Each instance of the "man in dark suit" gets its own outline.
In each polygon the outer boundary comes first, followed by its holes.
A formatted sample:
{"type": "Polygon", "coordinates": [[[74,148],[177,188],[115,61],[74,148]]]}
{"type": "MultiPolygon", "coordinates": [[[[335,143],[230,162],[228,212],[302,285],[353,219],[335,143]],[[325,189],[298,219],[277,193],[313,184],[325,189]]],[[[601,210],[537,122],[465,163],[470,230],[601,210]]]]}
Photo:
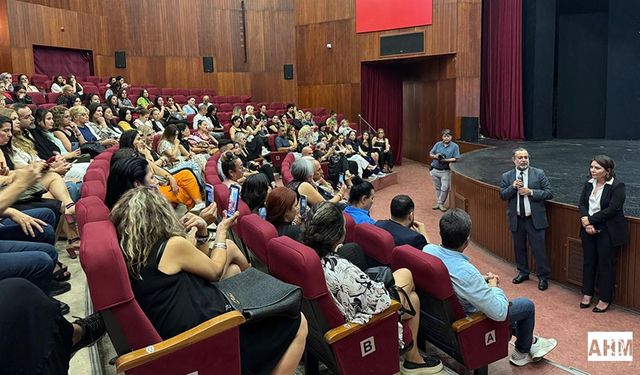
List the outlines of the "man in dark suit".
{"type": "Polygon", "coordinates": [[[515,165],[515,169],[505,172],[502,176],[500,198],[508,201],[507,215],[509,220],[509,226],[512,234],[518,274],[512,281],[517,284],[529,279],[530,268],[528,264],[526,243],[528,238],[534,255],[539,282],[538,286],[539,290],[546,290],[548,286],[548,278],[550,273],[545,246],[545,230],[548,226],[548,221],[546,216],[545,201],[552,199],[553,197],[549,182],[545,175],[543,170],[529,166],[529,155],[526,149],[518,148],[514,150],[512,159],[515,165]]]}
{"type": "Polygon", "coordinates": [[[396,246],[408,244],[421,251],[428,243],[425,224],[414,220],[414,211],[415,207],[414,203],[410,197],[406,195],[398,195],[392,199],[390,206],[391,216],[391,220],[381,220],[376,222],[375,225],[389,232],[393,238],[396,246]]]}

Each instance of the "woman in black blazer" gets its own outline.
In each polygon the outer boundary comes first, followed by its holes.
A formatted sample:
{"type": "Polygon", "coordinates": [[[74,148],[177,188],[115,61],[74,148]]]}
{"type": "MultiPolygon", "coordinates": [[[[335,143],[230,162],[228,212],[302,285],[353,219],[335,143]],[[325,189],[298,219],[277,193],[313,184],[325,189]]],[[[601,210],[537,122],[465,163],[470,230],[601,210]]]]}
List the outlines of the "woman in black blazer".
{"type": "Polygon", "coordinates": [[[600,299],[597,305],[593,308],[593,312],[599,313],[607,311],[612,299],[615,280],[615,257],[619,249],[628,242],[628,226],[624,217],[623,206],[626,197],[625,192],[625,184],[615,177],[614,169],[615,163],[610,157],[603,155],[596,155],[590,163],[590,179],[585,183],[580,197],[579,206],[582,226],[580,230],[580,236],[582,241],[584,262],[583,267],[583,280],[581,308],[588,308],[592,301],[595,283],[596,271],[599,275],[599,281],[600,299]]]}

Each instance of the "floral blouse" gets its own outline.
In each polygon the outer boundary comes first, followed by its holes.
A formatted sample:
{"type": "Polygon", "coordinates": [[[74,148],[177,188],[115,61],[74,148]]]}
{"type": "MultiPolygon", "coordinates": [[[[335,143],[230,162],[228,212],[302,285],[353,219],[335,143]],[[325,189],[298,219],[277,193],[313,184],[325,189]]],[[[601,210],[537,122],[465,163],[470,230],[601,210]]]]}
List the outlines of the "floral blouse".
{"type": "Polygon", "coordinates": [[[390,306],[391,299],[385,287],[382,283],[373,281],[363,272],[357,267],[345,259],[333,254],[328,254],[321,260],[328,289],[331,293],[338,308],[347,321],[359,324],[366,324],[372,316],[383,311],[390,306]]]}

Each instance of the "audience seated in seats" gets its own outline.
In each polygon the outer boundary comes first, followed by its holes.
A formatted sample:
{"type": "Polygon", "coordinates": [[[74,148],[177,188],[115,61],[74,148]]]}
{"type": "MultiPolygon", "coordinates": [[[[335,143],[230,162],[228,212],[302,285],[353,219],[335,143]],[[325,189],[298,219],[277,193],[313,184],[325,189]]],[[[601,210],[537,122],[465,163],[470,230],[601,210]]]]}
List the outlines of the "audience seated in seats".
{"type": "Polygon", "coordinates": [[[218,140],[213,136],[212,136],[208,128],[207,123],[203,121],[199,121],[197,125],[197,130],[195,133],[191,133],[187,136],[187,140],[190,144],[193,151],[199,153],[207,153],[211,154],[217,152],[218,140]],[[199,152],[194,150],[200,150],[199,152]]]}
{"type": "Polygon", "coordinates": [[[238,106],[234,106],[232,110],[232,118],[236,116],[238,116],[242,118],[242,108],[238,106]]]}
{"type": "MultiPolygon", "coordinates": [[[[317,159],[311,159],[311,157],[307,157],[307,159],[311,160],[314,168],[313,181],[315,187],[319,194],[323,196],[327,200],[331,200],[334,196],[334,191],[333,187],[330,182],[325,180],[321,164],[317,159]]],[[[347,183],[351,183],[348,180],[347,183]]]]}
{"type": "Polygon", "coordinates": [[[76,126],[86,141],[90,143],[92,142],[97,143],[105,147],[109,147],[118,143],[118,140],[106,136],[100,133],[94,124],[89,121],[89,110],[83,106],[71,107],[70,112],[71,120],[76,126]]]}
{"type": "Polygon", "coordinates": [[[143,108],[138,110],[138,114],[139,114],[138,118],[133,121],[133,126],[134,128],[138,128],[143,125],[150,126],[148,127],[153,127],[153,125],[150,120],[150,112],[147,108],[143,108]]]}
{"type": "Polygon", "coordinates": [[[162,110],[157,108],[153,108],[151,111],[151,120],[150,120],[152,128],[153,128],[154,132],[161,133],[163,132],[165,127],[165,123],[163,117],[163,113],[164,107],[162,110]]]}
{"type": "MultiPolygon", "coordinates": [[[[154,176],[163,181],[159,189],[172,204],[182,204],[191,209],[202,209],[204,205],[197,178],[190,169],[167,170],[161,166],[165,163],[161,158],[155,159],[150,149],[146,145],[140,134],[136,131],[130,131],[124,133],[120,139],[120,150],[116,151],[111,160],[112,169],[115,162],[120,159],[135,156],[146,160],[154,176]]],[[[130,179],[132,184],[135,181],[140,182],[140,175],[138,173],[136,180],[130,179]]],[[[107,198],[104,202],[108,205],[109,189],[107,186],[107,198]]],[[[117,197],[110,200],[111,205],[115,204],[117,197]]],[[[114,191],[121,188],[114,187],[114,191]]],[[[110,171],[109,179],[112,173],[110,171]]]]}
{"type": "Polygon", "coordinates": [[[94,314],[70,323],[63,317],[59,305],[29,281],[22,278],[9,278],[0,281],[0,300],[5,302],[0,304],[0,349],[3,358],[1,371],[8,374],[67,374],[69,370],[69,361],[78,350],[95,344],[105,333],[105,327],[100,315],[94,314]]]}
{"type": "Polygon", "coordinates": [[[0,101],[1,107],[4,107],[9,104],[13,103],[13,99],[11,93],[11,92],[6,90],[4,82],[0,81],[0,101]]]}
{"type": "Polygon", "coordinates": [[[122,132],[123,132],[121,128],[117,126],[118,120],[116,116],[117,112],[115,113],[113,112],[111,108],[103,105],[102,107],[103,109],[103,116],[105,124],[108,127],[116,134],[117,134],[118,139],[122,132]]]}
{"type": "Polygon", "coordinates": [[[26,93],[33,92],[40,92],[38,88],[37,87],[30,84],[29,79],[26,74],[20,74],[18,77],[18,86],[20,86],[25,89],[26,93]]]}
{"type": "MultiPolygon", "coordinates": [[[[374,315],[389,307],[391,299],[388,291],[383,283],[372,281],[364,271],[355,265],[346,257],[339,253],[344,240],[345,230],[344,218],[338,207],[331,203],[325,202],[313,207],[307,216],[303,229],[303,243],[312,248],[318,253],[323,267],[328,289],[331,293],[340,311],[348,321],[359,324],[364,324],[374,315]]],[[[407,322],[412,334],[413,342],[417,344],[417,335],[420,323],[420,313],[420,301],[416,293],[411,272],[404,268],[395,271],[393,274],[401,303],[405,310],[401,318],[407,322]]],[[[443,370],[443,364],[436,357],[423,357],[418,350],[418,345],[414,345],[407,353],[401,370],[401,374],[432,374],[443,370]]],[[[399,338],[403,337],[400,331],[399,338]]]]}
{"type": "Polygon", "coordinates": [[[388,138],[385,137],[384,129],[379,128],[377,132],[376,136],[374,136],[371,142],[374,149],[378,152],[379,156],[378,164],[381,170],[386,173],[390,173],[392,171],[395,161],[388,138]]]}
{"type": "Polygon", "coordinates": [[[241,159],[236,155],[234,151],[228,151],[221,154],[219,161],[221,164],[222,175],[224,176],[223,184],[227,185],[229,187],[232,185],[242,186],[249,174],[245,173],[244,167],[243,167],[241,159]]]}
{"type": "Polygon", "coordinates": [[[73,90],[74,94],[75,94],[81,98],[84,94],[84,90],[83,86],[79,83],[77,81],[75,75],[72,74],[67,77],[66,81],[66,85],[72,86],[73,90]]]}
{"type": "Polygon", "coordinates": [[[115,77],[110,77],[104,97],[109,101],[111,96],[115,96],[117,101],[117,93],[120,91],[121,87],[119,83],[117,82],[115,77]]]}
{"type": "Polygon", "coordinates": [[[293,152],[297,150],[297,144],[292,144],[288,136],[287,128],[284,126],[280,126],[278,129],[278,135],[275,141],[275,145],[277,151],[293,152]]]}
{"type": "Polygon", "coordinates": [[[244,120],[246,122],[250,121],[248,119],[249,117],[254,118],[255,118],[255,112],[254,114],[255,109],[253,105],[248,105],[245,107],[245,111],[244,120]]]}
{"type": "MultiPolygon", "coordinates": [[[[165,129],[157,146],[157,153],[166,158],[166,167],[172,169],[180,169],[187,168],[191,170],[198,179],[201,186],[204,186],[204,181],[202,175],[202,170],[198,164],[190,159],[190,153],[182,147],[178,138],[178,129],[176,124],[170,124],[165,129]]],[[[147,133],[150,129],[152,132],[152,129],[148,128],[147,133]]],[[[149,140],[148,136],[145,140],[149,140]]]]}
{"type": "Polygon", "coordinates": [[[244,168],[246,169],[247,173],[261,173],[267,178],[271,187],[275,187],[275,178],[272,166],[267,163],[263,163],[263,159],[254,153],[251,153],[247,148],[247,136],[244,132],[236,131],[234,141],[237,143],[236,154],[240,159],[244,168]]]}
{"type": "Polygon", "coordinates": [[[133,149],[128,148],[124,148],[117,151],[112,158],[110,172],[107,181],[105,203],[110,209],[123,193],[137,186],[146,186],[153,189],[158,189],[163,196],[172,204],[182,204],[191,209],[197,203],[201,203],[199,207],[201,210],[204,207],[198,187],[195,179],[191,173],[187,171],[178,172],[175,176],[161,169],[157,172],[164,173],[158,176],[168,183],[159,186],[155,173],[154,166],[142,157],[135,157],[133,149]]]}
{"type": "MultiPolygon", "coordinates": [[[[188,140],[191,135],[191,132],[188,126],[182,123],[174,125],[177,127],[177,138],[180,142],[180,146],[185,150],[187,154],[183,156],[189,160],[193,161],[199,167],[200,171],[204,171],[206,163],[210,155],[209,153],[210,149],[208,145],[197,145],[192,146],[188,140]]],[[[214,153],[217,149],[213,148],[212,150],[214,153]]]]}
{"type": "Polygon", "coordinates": [[[267,106],[264,104],[263,104],[259,106],[258,113],[255,114],[255,117],[259,120],[269,120],[269,117],[267,113],[267,106]]]}
{"type": "Polygon", "coordinates": [[[302,241],[301,227],[299,225],[302,219],[299,214],[298,202],[296,193],[292,190],[286,187],[277,187],[270,192],[266,199],[266,220],[272,223],[280,236],[287,236],[299,242],[302,241]]]}
{"type": "MultiPolygon", "coordinates": [[[[213,251],[209,250],[207,221],[190,213],[179,220],[169,205],[155,192],[146,188],[135,188],[124,194],[111,212],[111,218],[116,228],[136,299],[143,310],[162,338],[167,339],[227,311],[227,302],[214,282],[233,276],[251,266],[232,241],[227,240],[227,232],[234,224],[240,212],[218,223],[213,251]]],[[[253,374],[293,374],[303,354],[307,332],[306,321],[302,315],[295,319],[278,316],[255,322],[248,322],[240,326],[241,359],[243,372],[253,374]]]]}
{"type": "Polygon", "coordinates": [[[74,88],[69,85],[63,85],[61,94],[56,100],[56,104],[65,106],[69,108],[73,107],[75,104],[75,102],[79,97],[75,92],[74,88]]]}
{"type": "Polygon", "coordinates": [[[394,240],[395,246],[410,245],[418,249],[424,248],[428,243],[428,238],[425,224],[414,219],[415,208],[415,204],[409,196],[405,195],[397,195],[391,200],[390,207],[391,219],[387,220],[378,220],[375,225],[385,230],[391,234],[394,240]]]}
{"type": "MultiPolygon", "coordinates": [[[[14,206],[14,208],[26,208],[47,207],[62,214],[69,215],[69,221],[74,221],[75,211],[75,203],[70,194],[70,188],[76,192],[80,189],[74,183],[66,184],[62,176],[69,170],[70,166],[64,159],[58,156],[53,162],[49,164],[48,170],[40,180],[38,186],[29,196],[22,199],[23,206],[14,206]],[[57,201],[41,202],[40,198],[52,198],[57,201]]],[[[22,135],[21,127],[27,128],[33,126],[24,124],[33,121],[30,108],[24,107],[18,111],[25,112],[20,118],[17,111],[10,111],[12,118],[0,116],[0,129],[5,133],[13,132],[13,136],[8,136],[0,139],[0,146],[3,152],[0,156],[0,162],[10,170],[25,168],[33,164],[39,164],[43,161],[38,158],[31,140],[22,135]]],[[[67,249],[72,256],[79,247],[80,241],[75,226],[64,220],[62,228],[68,240],[69,247],[67,249]]]]}
{"type": "Polygon", "coordinates": [[[355,163],[358,176],[366,178],[372,175],[382,175],[380,169],[374,164],[361,155],[353,148],[353,144],[348,144],[345,142],[346,136],[339,134],[334,144],[338,152],[346,157],[349,162],[351,169],[351,163],[355,163]]]}
{"type": "Polygon", "coordinates": [[[269,123],[268,124],[268,129],[270,134],[277,134],[279,133],[278,129],[280,128],[278,127],[284,126],[280,119],[277,115],[273,115],[269,123]]]}
{"type": "Polygon", "coordinates": [[[212,105],[213,105],[210,101],[210,97],[208,95],[204,95],[202,98],[202,104],[206,105],[208,107],[212,105]]]}
{"type": "Polygon", "coordinates": [[[112,111],[114,115],[119,115],[120,111],[120,109],[118,105],[118,100],[117,95],[110,95],[106,100],[106,106],[110,108],[111,108],[112,111]]]}
{"type": "MultiPolygon", "coordinates": [[[[357,172],[357,164],[354,162],[349,162],[343,153],[340,153],[338,149],[333,145],[328,148],[326,142],[320,142],[316,144],[316,149],[323,153],[323,156],[318,160],[321,162],[329,162],[328,173],[328,177],[334,187],[339,188],[340,175],[344,175],[345,180],[349,180],[351,176],[357,172]],[[353,173],[352,172],[351,167],[353,167],[353,173]]],[[[336,141],[338,137],[334,137],[333,140],[336,141]]]]}
{"type": "MultiPolygon", "coordinates": [[[[35,121],[36,127],[30,131],[35,143],[35,148],[40,159],[46,160],[52,157],[60,156],[66,161],[70,161],[80,155],[80,148],[72,152],[67,152],[60,140],[54,136],[52,132],[53,126],[53,115],[49,110],[39,109],[36,112],[35,121]]],[[[64,175],[65,181],[78,182],[82,182],[90,163],[77,163],[72,161],[69,169],[64,175]]]]}
{"type": "Polygon", "coordinates": [[[187,114],[183,110],[183,109],[179,104],[174,101],[173,97],[168,96],[166,102],[167,100],[165,109],[168,110],[169,118],[170,120],[166,122],[169,123],[176,121],[179,122],[186,121],[187,114]]]}
{"type": "Polygon", "coordinates": [[[118,123],[118,127],[124,132],[137,129],[133,123],[133,118],[131,109],[127,108],[119,108],[118,111],[119,122],[118,123]]]}
{"type": "Polygon", "coordinates": [[[233,116],[231,119],[231,126],[229,130],[229,137],[231,140],[235,139],[235,133],[238,131],[243,131],[242,127],[243,123],[243,121],[242,117],[238,116],[233,116]]]}
{"type": "Polygon", "coordinates": [[[265,122],[259,121],[254,116],[248,116],[245,121],[245,125],[243,131],[246,135],[247,144],[245,146],[249,151],[253,155],[259,156],[263,153],[268,152],[267,148],[268,144],[268,132],[265,127],[265,122]]]}
{"type": "MultiPolygon", "coordinates": [[[[9,206],[20,199],[21,195],[41,179],[42,164],[35,164],[11,173],[5,168],[0,176],[0,234],[0,280],[12,277],[20,277],[29,280],[44,292],[52,296],[58,295],[70,290],[70,284],[65,283],[71,276],[66,267],[58,261],[58,254],[55,248],[57,220],[55,213],[48,208],[34,208],[21,211],[9,206]]],[[[6,133],[0,130],[0,138],[8,137],[6,133]]],[[[69,311],[68,307],[60,302],[61,307],[65,309],[65,313],[69,311]]]]}
{"type": "Polygon", "coordinates": [[[62,144],[67,152],[72,152],[80,149],[80,147],[86,143],[86,141],[74,122],[72,123],[69,109],[63,106],[56,106],[51,109],[54,121],[53,134],[62,144]]]}
{"type": "Polygon", "coordinates": [[[298,134],[298,139],[299,147],[302,148],[309,146],[314,145],[317,141],[318,134],[308,125],[304,125],[300,130],[298,134]]]}
{"type": "Polygon", "coordinates": [[[118,99],[118,107],[121,108],[127,108],[132,110],[136,108],[128,97],[128,93],[126,89],[122,88],[118,93],[117,95],[118,99]]]}
{"type": "Polygon", "coordinates": [[[101,104],[101,100],[99,95],[97,94],[87,94],[89,95],[85,95],[84,102],[85,106],[89,107],[92,104],[101,104]]]}
{"type": "Polygon", "coordinates": [[[316,122],[314,120],[314,115],[309,111],[308,111],[304,113],[304,118],[302,121],[303,126],[308,125],[306,126],[314,127],[316,126],[316,122]]]}
{"type": "Polygon", "coordinates": [[[193,115],[195,116],[198,112],[198,110],[195,97],[191,96],[187,98],[187,103],[182,107],[182,111],[184,112],[186,116],[193,115]]]}
{"type": "Polygon", "coordinates": [[[14,88],[13,95],[12,99],[14,103],[31,104],[33,104],[33,100],[32,100],[31,96],[28,95],[26,90],[22,86],[18,85],[17,84],[14,88]]]}
{"type": "Polygon", "coordinates": [[[375,163],[378,164],[380,155],[378,151],[372,147],[371,139],[371,135],[369,131],[364,131],[359,141],[351,141],[358,144],[359,152],[364,156],[370,159],[375,163]]]}
{"type": "Polygon", "coordinates": [[[258,173],[257,174],[253,174],[247,177],[242,186],[241,194],[241,198],[248,206],[252,213],[258,213],[260,208],[265,208],[265,201],[272,188],[269,183],[265,175],[258,173]]]}
{"type": "Polygon", "coordinates": [[[51,86],[49,91],[53,93],[62,93],[63,89],[63,88],[66,84],[65,78],[61,75],[54,76],[54,80],[51,86]]]}
{"type": "Polygon", "coordinates": [[[353,130],[349,132],[349,133],[345,142],[347,144],[347,148],[351,147],[352,151],[349,150],[350,153],[355,153],[359,155],[369,162],[369,164],[377,167],[370,169],[374,175],[381,177],[385,175],[378,167],[377,169],[378,161],[378,153],[371,153],[371,149],[369,141],[369,136],[370,136],[368,132],[363,133],[362,140],[359,141],[357,138],[357,132],[353,130]],[[368,149],[362,146],[363,143],[367,143],[368,149]],[[366,142],[363,140],[366,138],[366,142]]]}
{"type": "Polygon", "coordinates": [[[210,119],[213,126],[211,130],[213,136],[217,139],[221,139],[224,135],[224,129],[220,121],[217,116],[218,108],[214,105],[208,105],[206,116],[210,119]]]}
{"type": "Polygon", "coordinates": [[[91,124],[93,130],[97,132],[98,137],[101,139],[111,139],[118,140],[122,132],[119,128],[115,127],[109,122],[105,119],[104,114],[103,105],[93,103],[88,106],[89,114],[89,124],[91,124]]]}
{"type": "Polygon", "coordinates": [[[144,89],[140,91],[139,96],[136,101],[136,105],[138,108],[145,109],[149,109],[149,107],[152,103],[149,97],[149,93],[147,89],[144,89]]]}
{"type": "Polygon", "coordinates": [[[294,180],[286,186],[295,191],[298,196],[305,195],[307,198],[309,206],[313,206],[321,202],[327,200],[333,203],[337,203],[343,200],[346,195],[348,188],[346,183],[341,186],[339,192],[329,199],[325,199],[325,194],[321,194],[319,191],[319,187],[314,183],[314,166],[311,158],[300,158],[294,162],[291,168],[291,173],[294,180]]]}
{"type": "Polygon", "coordinates": [[[485,275],[481,274],[477,268],[472,265],[463,253],[468,244],[471,227],[471,219],[467,213],[459,209],[449,209],[440,219],[439,226],[442,242],[441,246],[430,244],[424,247],[423,251],[440,259],[446,267],[450,275],[454,290],[466,313],[482,312],[494,321],[502,321],[509,319],[512,329],[512,335],[516,336],[515,349],[510,358],[511,363],[518,366],[523,366],[531,362],[538,361],[556,347],[557,342],[554,338],[547,339],[534,335],[535,317],[535,304],[527,298],[517,298],[509,302],[503,290],[498,287],[500,280],[499,276],[490,272],[485,275]]]}
{"type": "Polygon", "coordinates": [[[351,131],[353,130],[349,125],[349,121],[345,119],[344,119],[340,121],[339,126],[337,130],[338,134],[343,136],[346,138],[351,131]]]}
{"type": "Polygon", "coordinates": [[[352,185],[349,194],[349,205],[344,210],[344,212],[350,215],[356,224],[366,223],[375,224],[375,220],[371,218],[370,211],[375,194],[374,188],[370,182],[363,180],[357,176],[352,179],[352,185]]]}
{"type": "Polygon", "coordinates": [[[211,131],[213,130],[214,126],[210,117],[207,116],[208,106],[204,104],[200,104],[197,108],[197,113],[193,118],[193,124],[192,122],[193,129],[198,129],[199,125],[200,125],[200,121],[202,121],[206,124],[207,128],[211,131]]]}
{"type": "Polygon", "coordinates": [[[11,73],[7,72],[4,72],[0,74],[0,81],[4,83],[5,86],[8,91],[13,91],[14,87],[13,86],[12,79],[13,75],[11,73]]]}

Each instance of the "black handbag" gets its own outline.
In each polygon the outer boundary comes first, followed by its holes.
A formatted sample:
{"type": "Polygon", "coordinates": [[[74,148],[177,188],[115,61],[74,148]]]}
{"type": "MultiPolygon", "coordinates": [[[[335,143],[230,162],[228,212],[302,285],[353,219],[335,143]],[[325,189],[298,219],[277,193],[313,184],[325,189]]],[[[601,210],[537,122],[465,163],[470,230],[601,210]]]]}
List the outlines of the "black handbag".
{"type": "Polygon", "coordinates": [[[258,321],[262,319],[277,316],[284,316],[294,319],[300,316],[302,297],[302,290],[297,286],[283,282],[269,275],[254,268],[248,269],[230,278],[218,282],[217,286],[234,309],[242,313],[247,321],[258,321]]]}
{"type": "Polygon", "coordinates": [[[406,302],[409,306],[409,310],[403,306],[399,311],[399,316],[405,313],[412,316],[416,316],[416,311],[411,302],[408,295],[403,289],[396,286],[394,277],[391,268],[387,266],[378,266],[374,267],[366,268],[365,272],[373,282],[374,281],[383,283],[390,295],[391,299],[401,302],[400,296],[401,292],[405,297],[406,302]]]}

